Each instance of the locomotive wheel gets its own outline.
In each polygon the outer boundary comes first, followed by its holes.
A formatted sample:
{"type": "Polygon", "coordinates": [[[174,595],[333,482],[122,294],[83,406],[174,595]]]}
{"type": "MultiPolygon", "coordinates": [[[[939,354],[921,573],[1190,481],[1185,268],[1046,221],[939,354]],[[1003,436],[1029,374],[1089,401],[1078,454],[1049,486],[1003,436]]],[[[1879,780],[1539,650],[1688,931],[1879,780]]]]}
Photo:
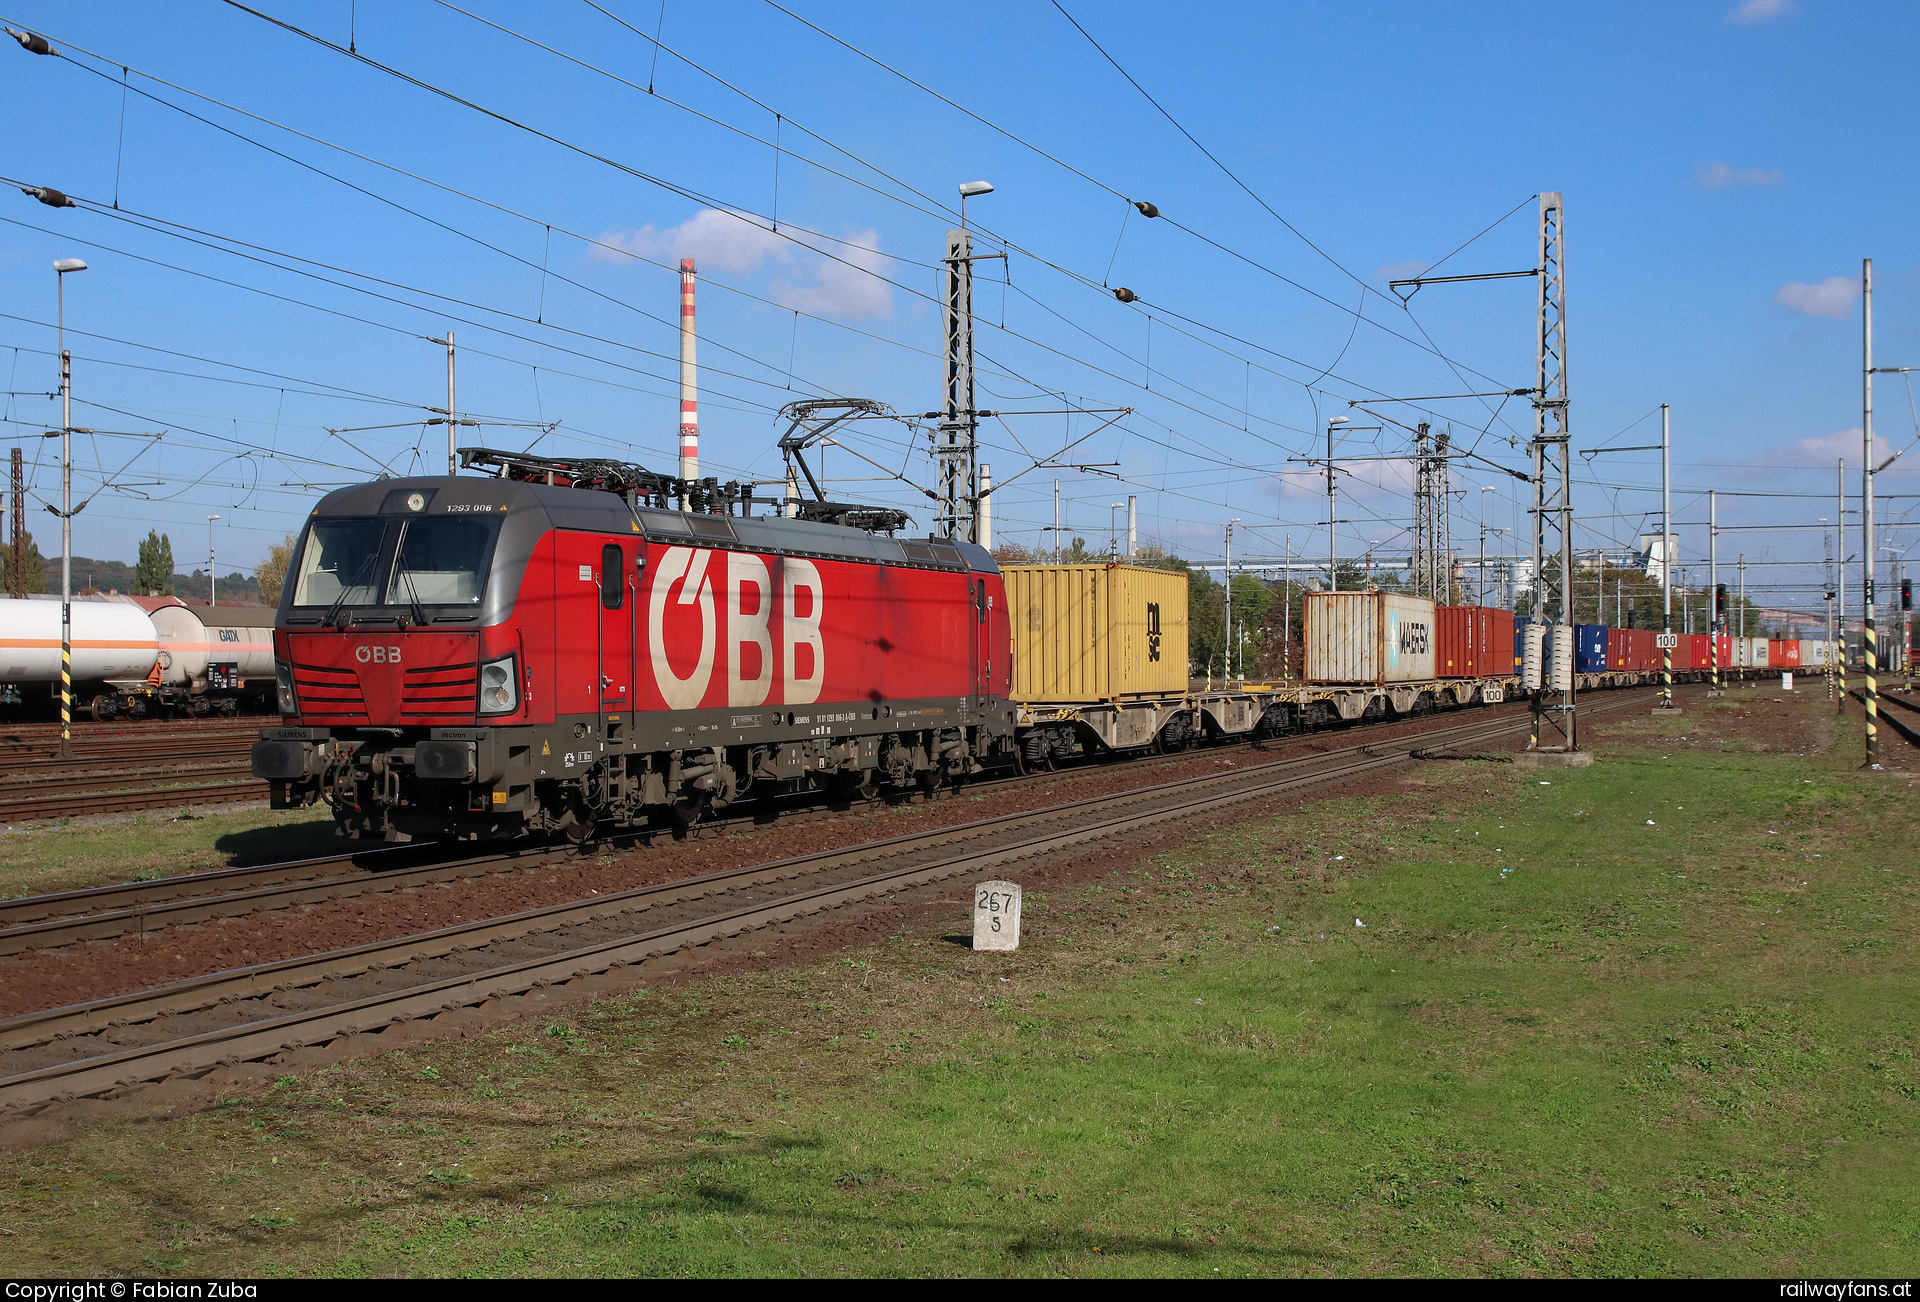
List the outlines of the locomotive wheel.
{"type": "Polygon", "coordinates": [[[90,709],[92,716],[96,722],[107,723],[112,721],[117,711],[112,699],[104,695],[96,695],[90,703],[90,709]]]}
{"type": "Polygon", "coordinates": [[[875,774],[870,770],[856,770],[835,775],[828,789],[829,800],[838,801],[870,801],[877,796],[879,787],[875,774]]]}
{"type": "Polygon", "coordinates": [[[689,827],[699,822],[706,812],[706,801],[682,797],[674,801],[669,807],[675,820],[682,826],[689,827]]]}
{"type": "Polygon", "coordinates": [[[915,774],[916,782],[925,796],[931,798],[940,784],[940,778],[937,770],[929,768],[920,770],[915,774]]]}

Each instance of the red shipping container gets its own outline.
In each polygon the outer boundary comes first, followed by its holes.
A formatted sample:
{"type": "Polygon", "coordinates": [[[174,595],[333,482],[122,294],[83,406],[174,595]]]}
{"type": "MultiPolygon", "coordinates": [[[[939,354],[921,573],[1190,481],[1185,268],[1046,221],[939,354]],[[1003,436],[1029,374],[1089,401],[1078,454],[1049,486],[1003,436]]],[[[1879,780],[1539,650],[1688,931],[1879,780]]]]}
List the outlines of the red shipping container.
{"type": "Polygon", "coordinates": [[[1658,649],[1655,645],[1655,635],[1652,630],[1640,629],[1634,631],[1634,656],[1633,669],[1637,672],[1648,672],[1659,668],[1658,649]]]}
{"type": "Polygon", "coordinates": [[[1514,621],[1511,611],[1481,606],[1436,607],[1435,673],[1438,678],[1503,677],[1512,674],[1512,648],[1514,640],[1514,621]]]}
{"type": "Polygon", "coordinates": [[[1696,671],[1704,671],[1708,669],[1711,650],[1709,634],[1691,634],[1686,636],[1691,645],[1689,667],[1696,671]]]}
{"type": "Polygon", "coordinates": [[[1731,667],[1733,663],[1733,652],[1731,635],[1717,635],[1714,640],[1717,645],[1718,668],[1723,671],[1731,667]]]}
{"type": "Polygon", "coordinates": [[[1513,612],[1507,609],[1482,607],[1482,615],[1489,633],[1482,643],[1485,650],[1481,663],[1481,677],[1508,677],[1516,672],[1511,652],[1514,641],[1515,621],[1513,612]]]}
{"type": "Polygon", "coordinates": [[[1774,640],[1770,639],[1768,643],[1768,668],[1798,669],[1800,661],[1798,640],[1774,640]]]}
{"type": "Polygon", "coordinates": [[[1477,672],[1478,649],[1474,635],[1477,631],[1473,617],[1476,607],[1446,607],[1435,608],[1436,643],[1435,648],[1435,676],[1442,679],[1476,677],[1477,672]]]}

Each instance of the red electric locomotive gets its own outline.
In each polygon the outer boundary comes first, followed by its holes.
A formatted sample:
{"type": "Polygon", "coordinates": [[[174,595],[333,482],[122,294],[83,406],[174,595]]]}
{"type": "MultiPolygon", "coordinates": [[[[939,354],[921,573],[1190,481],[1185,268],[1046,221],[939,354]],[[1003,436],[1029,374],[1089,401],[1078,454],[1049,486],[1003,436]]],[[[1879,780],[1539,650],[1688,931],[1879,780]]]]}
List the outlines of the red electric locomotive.
{"type": "Polygon", "coordinates": [[[710,480],[687,483],[612,462],[570,462],[465,449],[465,462],[492,475],[384,480],[329,493],[307,521],[290,565],[274,632],[282,726],[263,729],[252,760],[279,808],[329,801],[343,835],[391,840],[508,837],[547,830],[585,841],[602,822],[691,821],[738,798],[819,785],[870,794],[879,782],[935,784],[1014,757],[1011,638],[1002,579],[988,551],[966,542],[894,539],[904,514],[814,501],[779,504],[784,514],[753,516],[751,494],[710,480]],[[698,509],[661,509],[676,498],[698,509]]]}

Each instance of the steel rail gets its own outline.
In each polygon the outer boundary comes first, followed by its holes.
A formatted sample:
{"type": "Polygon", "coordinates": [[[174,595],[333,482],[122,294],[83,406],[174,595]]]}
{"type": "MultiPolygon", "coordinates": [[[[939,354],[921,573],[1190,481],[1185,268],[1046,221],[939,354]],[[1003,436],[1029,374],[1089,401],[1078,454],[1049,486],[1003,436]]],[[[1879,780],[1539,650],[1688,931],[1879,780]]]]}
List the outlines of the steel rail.
{"type": "MultiPolygon", "coordinates": [[[[1155,808],[1139,808],[1148,793],[1121,793],[838,851],[745,867],[342,951],[218,974],[150,990],[0,1022],[0,1045],[18,1052],[207,1008],[237,1004],[443,956],[461,959],[479,947],[609,920],[624,929],[626,915],[741,891],[928,849],[960,852],[864,873],[856,877],[577,946],[344,1000],[94,1054],[0,1076],[0,1111],[30,1111],[59,1100],[109,1093],[161,1079],[202,1074],[216,1066],[252,1061],[526,993],[537,986],[579,980],[695,946],[969,872],[980,871],[1229,806],[1398,764],[1453,732],[1452,745],[1518,732],[1529,724],[1526,717],[1454,728],[1314,757],[1319,768],[1274,779],[1273,765],[1192,779],[1151,795],[1176,797],[1155,808]],[[991,828],[1016,833],[1065,820],[1068,826],[973,849],[939,843],[983,837],[991,828]]],[[[1623,701],[1596,708],[1598,712],[1635,703],[1623,701]]]]}
{"type": "Polygon", "coordinates": [[[72,795],[41,798],[0,799],[0,824],[188,806],[267,800],[269,793],[266,783],[250,778],[227,783],[158,788],[141,791],[91,793],[87,795],[83,806],[77,806],[72,795]]]}
{"type": "MultiPolygon", "coordinates": [[[[1879,721],[1886,724],[1911,744],[1920,747],[1920,731],[1897,715],[1881,712],[1879,721]]],[[[1913,712],[1920,713],[1920,705],[1882,692],[1876,696],[1877,703],[1884,704],[1891,702],[1913,712]]],[[[1856,689],[1847,693],[1855,700],[1864,702],[1863,693],[1856,689]]]]}
{"type": "Polygon", "coordinates": [[[0,808],[13,800],[58,795],[79,799],[88,795],[150,790],[153,783],[205,783],[211,780],[254,782],[248,757],[217,757],[187,757],[171,764],[155,761],[128,764],[123,769],[116,760],[112,772],[101,772],[102,761],[91,761],[91,773],[55,775],[0,769],[0,808]]]}

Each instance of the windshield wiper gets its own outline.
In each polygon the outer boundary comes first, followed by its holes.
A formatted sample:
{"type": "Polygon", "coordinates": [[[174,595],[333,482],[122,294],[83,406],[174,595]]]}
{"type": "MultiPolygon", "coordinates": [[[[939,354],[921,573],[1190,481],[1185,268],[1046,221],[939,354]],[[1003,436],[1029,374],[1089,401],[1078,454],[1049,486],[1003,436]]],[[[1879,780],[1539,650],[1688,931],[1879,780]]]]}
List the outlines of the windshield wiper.
{"type": "MultiPolygon", "coordinates": [[[[365,560],[350,582],[342,587],[341,591],[329,608],[321,623],[332,625],[351,592],[358,587],[378,558],[377,550],[368,554],[365,560]]],[[[349,615],[348,624],[342,627],[342,631],[353,622],[349,615]]]]}
{"type": "Polygon", "coordinates": [[[416,627],[425,626],[428,622],[423,606],[420,602],[403,553],[399,561],[400,574],[405,583],[408,596],[410,610],[416,627]]]}

